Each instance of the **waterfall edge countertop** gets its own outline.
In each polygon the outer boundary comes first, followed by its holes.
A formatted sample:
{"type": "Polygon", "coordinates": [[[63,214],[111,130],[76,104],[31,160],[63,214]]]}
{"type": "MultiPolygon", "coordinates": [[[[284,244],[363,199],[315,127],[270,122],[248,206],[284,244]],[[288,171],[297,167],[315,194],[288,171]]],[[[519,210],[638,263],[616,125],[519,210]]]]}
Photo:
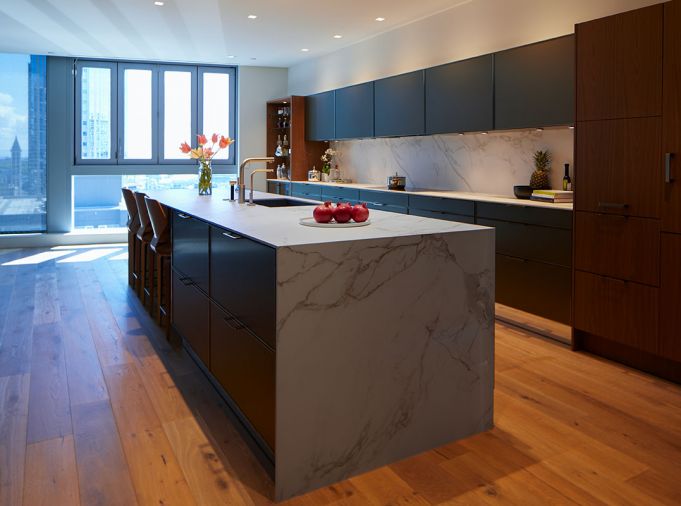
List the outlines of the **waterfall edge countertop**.
{"type": "MultiPolygon", "coordinates": [[[[313,208],[318,203],[310,200],[310,206],[276,207],[272,208],[259,205],[251,206],[227,200],[229,192],[221,190],[215,190],[212,196],[199,196],[195,190],[177,190],[149,191],[148,195],[169,207],[205,221],[213,225],[231,230],[250,238],[274,247],[284,247],[347,241],[364,240],[472,231],[486,229],[482,226],[392,213],[373,209],[370,214],[371,224],[363,227],[345,228],[323,228],[302,226],[299,222],[300,218],[311,217],[313,208]]],[[[259,192],[255,192],[254,199],[285,199],[289,197],[259,192]]]]}

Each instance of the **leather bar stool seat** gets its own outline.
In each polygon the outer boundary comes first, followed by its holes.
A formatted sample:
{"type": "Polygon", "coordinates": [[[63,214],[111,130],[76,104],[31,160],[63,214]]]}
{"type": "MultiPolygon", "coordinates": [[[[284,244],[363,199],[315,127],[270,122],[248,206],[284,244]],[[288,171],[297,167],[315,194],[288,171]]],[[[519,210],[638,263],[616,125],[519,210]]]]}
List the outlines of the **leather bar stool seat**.
{"type": "Polygon", "coordinates": [[[139,282],[140,262],[140,256],[141,244],[137,237],[137,233],[139,229],[140,225],[139,213],[133,191],[127,188],[122,188],[122,192],[128,215],[127,227],[128,231],[128,281],[130,286],[136,290],[139,282]]]}
{"type": "Polygon", "coordinates": [[[154,289],[155,284],[153,277],[154,273],[153,264],[153,253],[150,248],[150,244],[153,237],[153,231],[145,201],[146,194],[139,192],[133,192],[138,209],[140,225],[137,231],[136,236],[141,243],[140,264],[140,282],[138,288],[138,295],[145,306],[153,309],[154,289]]]}
{"type": "Polygon", "coordinates": [[[146,197],[145,201],[153,232],[153,236],[149,245],[154,257],[153,263],[156,267],[156,287],[155,291],[157,300],[152,310],[152,317],[156,312],[158,324],[165,327],[167,337],[169,335],[170,325],[170,261],[171,247],[169,222],[167,209],[154,199],[146,197]]]}

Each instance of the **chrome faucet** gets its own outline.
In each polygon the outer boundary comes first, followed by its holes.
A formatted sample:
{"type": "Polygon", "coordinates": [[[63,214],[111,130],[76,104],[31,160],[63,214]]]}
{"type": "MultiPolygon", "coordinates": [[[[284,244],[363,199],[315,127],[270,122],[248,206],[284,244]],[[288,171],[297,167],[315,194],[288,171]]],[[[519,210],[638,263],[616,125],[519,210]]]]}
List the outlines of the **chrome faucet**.
{"type": "MultiPolygon", "coordinates": [[[[238,178],[239,189],[238,204],[245,204],[245,183],[244,176],[245,168],[248,164],[253,163],[261,162],[268,163],[274,163],[274,157],[257,157],[253,158],[247,158],[240,164],[238,178]]],[[[253,183],[251,183],[251,193],[252,189],[253,183]]]]}
{"type": "Polygon", "coordinates": [[[274,172],[274,170],[272,169],[256,169],[251,172],[250,179],[250,187],[249,200],[248,205],[251,206],[255,205],[253,200],[254,184],[254,175],[257,173],[267,173],[274,172]]]}

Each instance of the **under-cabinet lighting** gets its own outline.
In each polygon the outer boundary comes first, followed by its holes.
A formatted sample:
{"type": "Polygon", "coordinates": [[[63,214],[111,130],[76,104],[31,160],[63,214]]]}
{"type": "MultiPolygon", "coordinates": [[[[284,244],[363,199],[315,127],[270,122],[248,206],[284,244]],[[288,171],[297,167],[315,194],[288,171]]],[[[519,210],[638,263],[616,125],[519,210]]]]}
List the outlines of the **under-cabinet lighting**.
{"type": "Polygon", "coordinates": [[[309,52],[309,49],[307,48],[303,48],[302,47],[301,52],[309,52]]]}
{"type": "Polygon", "coordinates": [[[253,19],[257,19],[258,16],[253,14],[251,14],[247,16],[249,20],[250,19],[253,20],[253,19]]]}
{"type": "Polygon", "coordinates": [[[156,6],[164,6],[164,2],[162,1],[155,1],[154,4],[156,6]]]}
{"type": "Polygon", "coordinates": [[[375,20],[376,21],[380,22],[385,21],[386,18],[382,17],[379,17],[375,18],[375,20]]]}
{"type": "Polygon", "coordinates": [[[344,36],[337,34],[332,37],[336,39],[340,39],[344,36]]]}

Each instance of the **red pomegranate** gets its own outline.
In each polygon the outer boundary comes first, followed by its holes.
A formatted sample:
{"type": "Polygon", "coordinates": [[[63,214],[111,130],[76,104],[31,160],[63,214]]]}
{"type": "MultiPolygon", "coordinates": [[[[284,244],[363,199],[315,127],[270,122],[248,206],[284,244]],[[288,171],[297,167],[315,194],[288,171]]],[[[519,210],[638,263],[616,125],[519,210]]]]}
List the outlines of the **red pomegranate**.
{"type": "Polygon", "coordinates": [[[345,223],[349,222],[352,216],[352,206],[348,203],[342,202],[337,204],[333,211],[333,217],[337,223],[345,223]]]}
{"type": "Polygon", "coordinates": [[[369,214],[369,210],[367,207],[366,203],[357,204],[352,207],[352,218],[355,222],[359,223],[367,221],[369,214]]]}
{"type": "Polygon", "coordinates": [[[323,202],[325,203],[315,207],[313,213],[313,217],[317,223],[329,223],[333,219],[334,213],[334,209],[331,205],[331,202],[323,202]]]}

